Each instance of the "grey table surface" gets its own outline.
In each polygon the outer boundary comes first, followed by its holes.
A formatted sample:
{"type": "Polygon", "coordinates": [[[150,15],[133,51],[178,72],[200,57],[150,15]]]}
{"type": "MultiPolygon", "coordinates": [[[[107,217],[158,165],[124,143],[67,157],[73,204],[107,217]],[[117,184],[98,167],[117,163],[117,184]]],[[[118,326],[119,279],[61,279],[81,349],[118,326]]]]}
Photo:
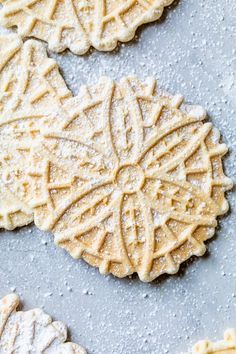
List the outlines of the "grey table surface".
{"type": "MultiPolygon", "coordinates": [[[[32,225],[13,232],[0,232],[0,297],[14,290],[21,296],[24,310],[34,307],[42,307],[56,319],[64,321],[69,327],[71,339],[84,345],[90,354],[152,354],[179,353],[189,350],[195,342],[206,337],[213,339],[221,338],[225,329],[236,326],[236,195],[232,191],[228,196],[231,206],[231,212],[220,220],[220,225],[213,240],[208,243],[208,255],[199,259],[192,259],[183,265],[179,274],[175,276],[164,276],[150,284],[144,284],[136,277],[120,280],[110,276],[102,277],[97,270],[80,261],[75,261],[66,253],[54,245],[52,236],[38,230],[32,225]]],[[[77,57],[68,52],[62,55],[48,54],[57,59],[68,86],[76,93],[81,84],[94,83],[102,74],[118,78],[128,74],[136,74],[142,78],[152,75],[159,79],[159,86],[172,93],[183,93],[187,102],[203,105],[208,111],[210,120],[221,130],[224,142],[228,144],[230,152],[225,160],[225,169],[231,178],[236,180],[236,0],[180,0],[166,10],[162,20],[139,29],[135,41],[122,45],[114,53],[100,53],[96,51],[83,57],[77,57]]]]}

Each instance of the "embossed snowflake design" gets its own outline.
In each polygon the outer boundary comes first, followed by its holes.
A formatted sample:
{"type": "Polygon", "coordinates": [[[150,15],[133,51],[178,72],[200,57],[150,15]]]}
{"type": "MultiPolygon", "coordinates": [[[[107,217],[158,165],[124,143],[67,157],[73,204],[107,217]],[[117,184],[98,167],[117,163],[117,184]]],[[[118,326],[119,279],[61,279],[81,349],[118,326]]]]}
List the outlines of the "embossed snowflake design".
{"type": "Polygon", "coordinates": [[[86,354],[86,351],[80,346],[74,343],[66,342],[67,336],[67,330],[65,325],[60,321],[53,322],[51,318],[40,309],[36,309],[25,312],[16,310],[19,304],[19,299],[17,295],[11,294],[0,300],[0,350],[1,354],[18,353],[27,353],[42,354],[46,353],[57,354],[86,354]]]}
{"type": "Polygon", "coordinates": [[[33,37],[41,39],[49,43],[49,49],[60,52],[68,48],[76,54],[83,54],[92,46],[100,50],[108,51],[115,48],[118,41],[125,42],[130,40],[134,37],[136,29],[144,23],[155,21],[160,18],[165,7],[171,4],[174,0],[85,0],[81,1],[75,0],[0,0],[4,7],[0,12],[0,23],[6,27],[10,27],[17,26],[19,34],[23,37],[33,37]]]}
{"type": "Polygon", "coordinates": [[[57,65],[55,61],[48,58],[45,49],[42,44],[36,42],[31,40],[24,43],[17,35],[4,35],[0,37],[0,93],[0,228],[5,228],[11,230],[17,227],[23,226],[33,221],[33,213],[27,203],[29,187],[25,179],[24,169],[28,164],[28,159],[32,145],[39,135],[41,127],[50,125],[51,120],[50,112],[53,112],[53,120],[55,123],[55,113],[58,103],[65,101],[67,97],[71,95],[59,73],[57,65]]]}
{"type": "Polygon", "coordinates": [[[216,342],[206,341],[208,340],[201,341],[195,345],[191,353],[189,354],[235,354],[236,352],[236,329],[228,329],[224,334],[224,339],[220,341],[216,342]]]}
{"type": "Polygon", "coordinates": [[[41,142],[35,149],[32,159],[33,168],[29,171],[33,192],[31,200],[35,215],[35,222],[37,227],[54,232],[56,243],[67,250],[76,258],[82,257],[89,263],[100,268],[101,273],[110,272],[122,278],[136,271],[142,281],[150,281],[163,273],[177,273],[180,264],[192,255],[202,255],[205,251],[204,241],[213,236],[217,215],[227,212],[228,204],[224,197],[224,193],[233,183],[223,174],[221,158],[227,151],[225,144],[219,144],[219,132],[209,123],[202,123],[206,113],[201,107],[187,106],[180,109],[183,99],[179,95],[172,97],[156,89],[156,81],[151,79],[143,84],[135,78],[124,78],[117,84],[104,77],[98,85],[91,87],[84,87],[78,96],[68,101],[61,110],[64,119],[62,127],[56,131],[45,131],[41,142]]]}

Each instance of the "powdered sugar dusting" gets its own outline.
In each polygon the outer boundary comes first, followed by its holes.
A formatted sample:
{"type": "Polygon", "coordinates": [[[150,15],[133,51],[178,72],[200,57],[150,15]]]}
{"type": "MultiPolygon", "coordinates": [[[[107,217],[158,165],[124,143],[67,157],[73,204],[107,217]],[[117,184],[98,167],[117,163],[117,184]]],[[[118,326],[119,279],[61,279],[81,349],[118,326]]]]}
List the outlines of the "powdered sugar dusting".
{"type": "MultiPolygon", "coordinates": [[[[54,246],[51,236],[28,227],[14,233],[2,233],[0,240],[0,258],[1,295],[8,293],[14,287],[28,307],[44,307],[53,317],[69,324],[73,341],[81,343],[93,354],[146,354],[175,354],[188,351],[194,343],[201,339],[220,340],[225,329],[236,325],[235,217],[232,213],[221,222],[215,239],[209,243],[209,256],[198,260],[190,261],[177,276],[165,277],[151,284],[142,284],[137,278],[118,280],[110,276],[103,278],[93,269],[82,262],[73,261],[70,256],[54,246]]],[[[61,56],[55,56],[59,62],[66,81],[76,94],[81,84],[95,83],[100,76],[107,75],[115,79],[130,74],[136,74],[141,77],[154,76],[159,79],[159,86],[172,93],[180,92],[189,102],[198,104],[206,108],[214,125],[222,132],[224,142],[230,147],[230,153],[225,163],[227,175],[236,180],[236,153],[235,124],[236,107],[235,92],[236,52],[235,48],[236,16],[236,1],[222,0],[217,2],[213,0],[181,0],[166,13],[166,18],[158,24],[149,25],[138,31],[137,40],[121,46],[118,52],[105,54],[96,52],[84,57],[76,57],[69,53],[61,56]]],[[[235,196],[230,192],[231,210],[235,212],[235,196]]]]}

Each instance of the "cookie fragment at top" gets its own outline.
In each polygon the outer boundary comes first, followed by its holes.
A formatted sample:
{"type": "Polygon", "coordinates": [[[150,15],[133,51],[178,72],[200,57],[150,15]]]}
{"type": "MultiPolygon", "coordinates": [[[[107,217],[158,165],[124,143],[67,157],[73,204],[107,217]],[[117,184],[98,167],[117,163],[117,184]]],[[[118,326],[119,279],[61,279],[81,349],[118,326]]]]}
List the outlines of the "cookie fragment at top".
{"type": "Polygon", "coordinates": [[[103,51],[109,51],[114,49],[117,45],[117,41],[126,42],[133,38],[138,27],[145,23],[154,21],[160,18],[165,7],[171,4],[174,0],[84,0],[82,1],[72,0],[0,0],[4,8],[0,12],[0,23],[6,27],[10,27],[17,26],[19,34],[23,37],[34,37],[46,41],[50,49],[56,52],[60,52],[68,48],[76,54],[84,54],[92,46],[97,49],[103,51]]]}

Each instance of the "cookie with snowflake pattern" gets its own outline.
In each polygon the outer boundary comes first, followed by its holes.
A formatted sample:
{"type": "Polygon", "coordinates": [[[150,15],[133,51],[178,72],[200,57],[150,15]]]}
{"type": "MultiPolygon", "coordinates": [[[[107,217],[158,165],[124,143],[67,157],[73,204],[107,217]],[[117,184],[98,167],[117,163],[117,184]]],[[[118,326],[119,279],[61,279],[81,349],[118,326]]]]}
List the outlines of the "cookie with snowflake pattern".
{"type": "Polygon", "coordinates": [[[79,95],[67,101],[63,106],[62,110],[67,117],[56,131],[50,130],[42,132],[40,143],[35,146],[29,171],[30,183],[32,187],[31,206],[34,210],[35,222],[38,227],[44,230],[50,230],[55,234],[55,243],[64,248],[75,258],[82,258],[92,265],[98,267],[102,273],[111,273],[121,278],[136,272],[142,281],[151,281],[163,273],[176,273],[181,263],[193,255],[202,256],[206,250],[204,241],[212,237],[217,224],[216,217],[227,212],[228,206],[224,193],[233,186],[231,180],[225,176],[222,167],[222,157],[227,151],[226,144],[219,144],[220,134],[210,123],[203,123],[207,115],[202,107],[182,105],[183,99],[181,95],[171,96],[158,89],[154,78],[141,83],[137,78],[124,78],[118,83],[103,77],[97,85],[89,87],[83,87],[79,95]]]}
{"type": "Polygon", "coordinates": [[[15,34],[11,35],[0,36],[0,50],[1,54],[0,61],[0,228],[5,228],[11,230],[17,227],[25,225],[33,221],[33,213],[27,203],[28,191],[29,187],[25,178],[24,171],[25,166],[28,165],[28,158],[30,150],[40,131],[41,127],[45,125],[49,126],[52,121],[55,123],[55,113],[60,105],[71,95],[59,73],[58,68],[54,60],[48,58],[43,45],[31,40],[23,44],[22,40],[15,34]],[[50,119],[53,110],[53,120],[50,119]]]}
{"type": "Polygon", "coordinates": [[[216,342],[206,341],[208,340],[201,341],[195,345],[191,353],[189,354],[236,354],[236,329],[228,329],[224,334],[224,339],[220,341],[216,342]]]}
{"type": "Polygon", "coordinates": [[[86,354],[86,351],[80,346],[74,343],[66,342],[67,336],[67,330],[65,325],[60,321],[53,322],[50,316],[46,314],[40,309],[35,309],[25,312],[16,310],[19,304],[19,300],[18,296],[14,294],[10,294],[0,300],[0,352],[3,354],[21,354],[30,353],[41,354],[45,353],[60,354],[86,354]]]}
{"type": "Polygon", "coordinates": [[[154,21],[160,18],[165,7],[171,4],[174,0],[84,0],[80,1],[74,0],[0,0],[4,8],[0,12],[0,23],[6,27],[10,27],[17,26],[19,34],[23,37],[34,37],[48,42],[50,50],[60,52],[68,48],[76,54],[84,54],[92,46],[99,50],[106,51],[113,50],[117,45],[117,41],[126,42],[130,40],[134,37],[136,29],[141,25],[145,23],[154,21]]]}

